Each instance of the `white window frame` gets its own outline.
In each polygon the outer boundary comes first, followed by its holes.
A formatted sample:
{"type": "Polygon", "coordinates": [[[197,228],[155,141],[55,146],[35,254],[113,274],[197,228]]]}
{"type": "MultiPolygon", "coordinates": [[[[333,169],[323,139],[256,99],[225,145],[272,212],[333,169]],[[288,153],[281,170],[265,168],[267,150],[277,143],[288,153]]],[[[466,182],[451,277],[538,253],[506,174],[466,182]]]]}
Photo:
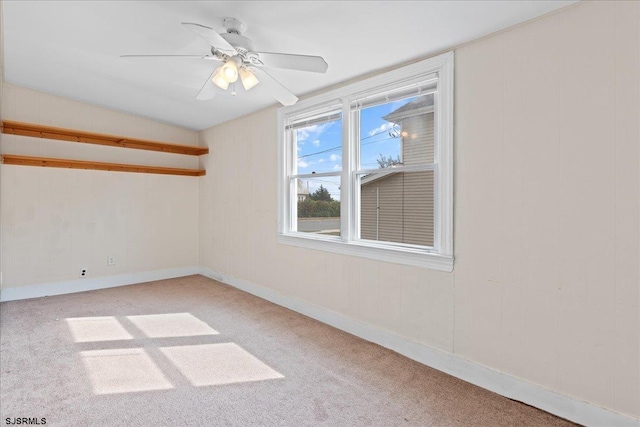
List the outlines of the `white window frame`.
{"type": "Polygon", "coordinates": [[[453,51],[406,66],[376,76],[305,99],[292,106],[283,107],[278,110],[278,242],[299,247],[356,256],[450,272],[453,270],[453,165],[454,61],[453,51]],[[403,84],[409,81],[418,81],[436,74],[438,79],[435,109],[436,148],[434,162],[437,166],[434,214],[434,248],[428,248],[381,241],[356,240],[358,220],[355,216],[357,209],[355,172],[358,166],[356,157],[358,141],[354,138],[351,111],[351,103],[366,93],[403,84]],[[342,104],[342,133],[341,216],[341,236],[329,236],[291,231],[291,222],[294,217],[289,171],[294,154],[285,131],[286,119],[324,106],[331,103],[342,104]]]}

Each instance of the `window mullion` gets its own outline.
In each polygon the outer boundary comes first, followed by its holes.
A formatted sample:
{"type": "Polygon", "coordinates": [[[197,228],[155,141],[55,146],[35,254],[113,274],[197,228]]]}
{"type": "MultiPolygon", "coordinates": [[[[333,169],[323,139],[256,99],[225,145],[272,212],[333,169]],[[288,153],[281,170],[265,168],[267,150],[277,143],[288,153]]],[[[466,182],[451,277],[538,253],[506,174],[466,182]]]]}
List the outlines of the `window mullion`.
{"type": "Polygon", "coordinates": [[[313,172],[315,173],[299,174],[291,175],[290,178],[303,178],[301,179],[310,178],[328,177],[335,176],[342,176],[342,172],[325,172],[317,173],[313,172]]]}
{"type": "Polygon", "coordinates": [[[297,231],[297,221],[293,219],[297,219],[297,196],[295,179],[291,180],[291,176],[297,173],[297,132],[292,130],[287,131],[289,145],[288,146],[288,169],[290,172],[288,187],[288,229],[292,231],[297,231]]]}
{"type": "Polygon", "coordinates": [[[350,219],[351,229],[350,239],[353,241],[360,238],[360,176],[356,173],[360,168],[361,159],[360,144],[360,114],[358,109],[353,109],[349,103],[350,110],[349,114],[351,121],[351,129],[349,134],[351,138],[349,146],[352,152],[351,171],[351,178],[350,182],[352,190],[351,205],[351,211],[352,215],[350,219]]]}
{"type": "Polygon", "coordinates": [[[352,204],[353,190],[352,180],[353,174],[352,160],[353,152],[352,148],[353,144],[351,130],[353,126],[350,114],[350,106],[347,98],[342,98],[342,167],[340,200],[341,204],[341,235],[343,240],[348,241],[352,240],[353,226],[352,222],[353,210],[353,202],[352,204]]]}

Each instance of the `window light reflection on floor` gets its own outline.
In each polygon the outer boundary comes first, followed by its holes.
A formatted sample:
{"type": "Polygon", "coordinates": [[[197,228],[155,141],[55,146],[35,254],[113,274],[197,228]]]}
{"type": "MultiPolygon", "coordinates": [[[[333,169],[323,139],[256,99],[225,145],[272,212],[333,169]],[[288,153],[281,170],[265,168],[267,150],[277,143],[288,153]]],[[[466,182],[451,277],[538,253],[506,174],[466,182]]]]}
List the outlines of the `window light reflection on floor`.
{"type": "Polygon", "coordinates": [[[170,389],[174,386],[166,379],[164,375],[144,349],[138,348],[126,349],[81,351],[80,356],[87,371],[94,394],[111,394],[170,389]]]}
{"type": "Polygon", "coordinates": [[[207,324],[189,313],[169,313],[167,314],[141,315],[129,316],[125,317],[129,320],[149,338],[181,337],[188,336],[217,335],[217,331],[213,329],[207,324]]]}
{"type": "Polygon", "coordinates": [[[161,347],[160,350],[194,386],[209,386],[283,378],[285,377],[234,343],[222,343],[218,344],[194,345],[185,346],[161,347]]]}
{"type": "MultiPolygon", "coordinates": [[[[158,347],[155,338],[170,338],[178,343],[180,338],[216,335],[220,334],[204,322],[189,313],[168,313],[149,315],[133,315],[122,317],[95,317],[67,318],[66,322],[76,343],[140,339],[145,343],[144,347],[106,349],[79,352],[94,393],[100,394],[126,393],[171,389],[175,386],[164,376],[163,369],[176,369],[193,386],[210,386],[284,378],[282,375],[236,344],[230,342],[213,344],[181,345],[158,347]],[[161,368],[155,363],[158,349],[166,359],[161,368]],[[154,351],[147,354],[147,349],[154,351]]],[[[121,347],[116,343],[108,345],[121,347]]]]}
{"type": "Polygon", "coordinates": [[[129,340],[133,339],[132,335],[125,329],[115,317],[110,316],[108,317],[95,317],[69,318],[65,319],[75,342],[77,343],[86,342],[122,340],[129,340]]]}

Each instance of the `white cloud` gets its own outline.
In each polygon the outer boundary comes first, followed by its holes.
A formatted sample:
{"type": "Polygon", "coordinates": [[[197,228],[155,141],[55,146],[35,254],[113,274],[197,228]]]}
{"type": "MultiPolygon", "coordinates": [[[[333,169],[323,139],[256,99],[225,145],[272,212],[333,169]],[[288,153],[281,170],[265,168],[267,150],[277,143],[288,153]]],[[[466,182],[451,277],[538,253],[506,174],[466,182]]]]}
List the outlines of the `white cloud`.
{"type": "Polygon", "coordinates": [[[331,154],[330,157],[330,161],[334,161],[333,162],[337,161],[341,159],[341,156],[336,154],[331,154]]]}
{"type": "Polygon", "coordinates": [[[373,129],[368,132],[369,136],[373,136],[373,135],[381,133],[392,128],[394,124],[390,122],[385,122],[387,123],[384,123],[378,127],[373,129]]]}
{"type": "Polygon", "coordinates": [[[324,158],[321,158],[317,160],[318,163],[322,163],[326,161],[324,158]]]}
{"type": "Polygon", "coordinates": [[[301,168],[305,168],[309,166],[309,163],[306,162],[302,160],[298,160],[297,165],[301,168]]]}
{"type": "Polygon", "coordinates": [[[341,165],[337,164],[335,165],[334,165],[333,169],[335,170],[339,170],[341,169],[341,165]]]}
{"type": "Polygon", "coordinates": [[[321,140],[317,139],[313,141],[312,140],[312,144],[317,147],[320,145],[320,141],[321,140]]]}
{"type": "Polygon", "coordinates": [[[317,137],[325,131],[327,127],[333,123],[324,123],[317,125],[312,125],[298,130],[297,137],[298,144],[303,144],[307,140],[311,138],[317,139],[317,137]]]}

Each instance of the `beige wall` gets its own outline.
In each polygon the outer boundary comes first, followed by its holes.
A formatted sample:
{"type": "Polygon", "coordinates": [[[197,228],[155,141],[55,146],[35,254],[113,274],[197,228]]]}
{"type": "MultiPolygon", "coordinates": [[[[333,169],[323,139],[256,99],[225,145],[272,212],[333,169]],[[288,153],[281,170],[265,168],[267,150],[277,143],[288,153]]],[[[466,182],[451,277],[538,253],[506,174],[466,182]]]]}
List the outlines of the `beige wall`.
{"type": "Polygon", "coordinates": [[[455,272],[445,273],[276,244],[276,108],[268,109],[202,132],[200,138],[212,151],[203,160],[209,175],[200,179],[200,265],[252,282],[544,386],[551,389],[638,418],[640,414],[639,375],[639,151],[639,2],[586,2],[456,50],[455,272]]]}
{"type": "Polygon", "coordinates": [[[456,353],[565,393],[637,417],[640,413],[639,377],[639,213],[638,209],[639,73],[639,2],[586,2],[556,14],[459,50],[456,59],[456,242],[456,353]]]}
{"type": "MultiPolygon", "coordinates": [[[[3,165],[0,174],[0,218],[2,237],[2,289],[78,279],[80,269],[88,267],[90,278],[184,267],[197,266],[198,178],[176,176],[44,168],[3,165]],[[116,266],[107,266],[108,255],[116,256],[116,266]]],[[[2,94],[2,119],[19,121],[184,144],[197,144],[197,133],[149,120],[4,83],[2,94]]],[[[2,153],[178,167],[198,167],[197,157],[89,145],[2,134],[2,153]]]]}
{"type": "MultiPolygon", "coordinates": [[[[0,30],[0,121],[3,120],[2,101],[4,94],[4,31],[0,30]]],[[[1,243],[2,239],[2,218],[0,213],[0,271],[2,271],[2,247],[1,243]]],[[[3,165],[0,161],[0,207],[1,209],[2,191],[2,175],[3,165]]],[[[3,13],[3,2],[4,1],[0,0],[0,22],[4,22],[3,13]]],[[[0,152],[2,149],[2,145],[3,141],[2,136],[0,133],[0,152]]]]}

